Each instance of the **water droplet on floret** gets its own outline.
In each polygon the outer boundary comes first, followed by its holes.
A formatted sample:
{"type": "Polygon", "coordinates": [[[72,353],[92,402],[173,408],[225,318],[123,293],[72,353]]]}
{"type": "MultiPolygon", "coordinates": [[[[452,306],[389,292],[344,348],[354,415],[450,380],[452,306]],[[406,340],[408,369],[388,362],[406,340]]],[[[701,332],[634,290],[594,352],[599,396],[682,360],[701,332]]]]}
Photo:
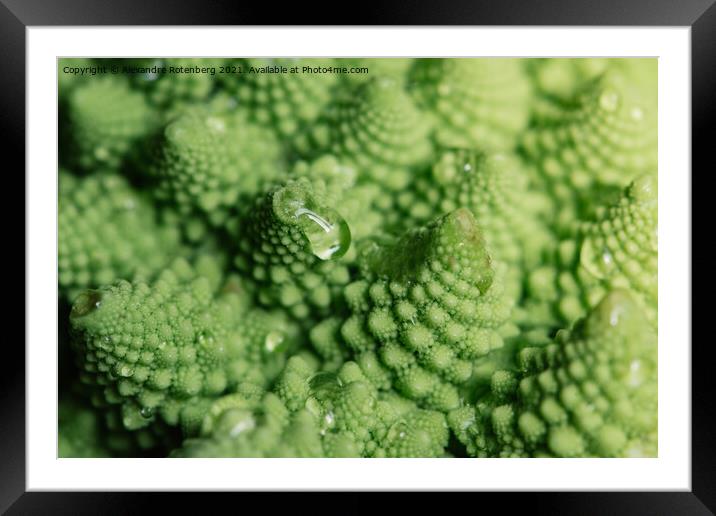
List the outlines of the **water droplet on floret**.
{"type": "Polygon", "coordinates": [[[271,331],[265,336],[264,346],[266,351],[271,352],[275,351],[284,341],[284,336],[282,332],[276,331],[271,331]]]}
{"type": "Polygon", "coordinates": [[[600,107],[607,111],[614,111],[618,108],[620,99],[619,95],[614,91],[608,89],[601,93],[599,99],[599,103],[600,107]]]}
{"type": "Polygon", "coordinates": [[[256,425],[255,419],[250,415],[247,414],[245,418],[238,420],[229,432],[230,437],[235,437],[246,431],[253,429],[256,425]]]}
{"type": "Polygon", "coordinates": [[[312,392],[316,393],[328,389],[338,389],[344,385],[337,374],[330,372],[320,372],[313,375],[309,380],[309,384],[312,392]]]}
{"type": "Polygon", "coordinates": [[[311,251],[318,259],[327,260],[343,256],[347,251],[351,242],[350,228],[343,218],[336,212],[327,209],[321,214],[304,207],[299,207],[295,212],[295,216],[310,222],[306,228],[305,234],[309,241],[311,251]]]}
{"type": "Polygon", "coordinates": [[[72,308],[70,316],[73,318],[84,316],[100,308],[102,296],[101,292],[96,290],[86,290],[78,296],[72,308]]]}

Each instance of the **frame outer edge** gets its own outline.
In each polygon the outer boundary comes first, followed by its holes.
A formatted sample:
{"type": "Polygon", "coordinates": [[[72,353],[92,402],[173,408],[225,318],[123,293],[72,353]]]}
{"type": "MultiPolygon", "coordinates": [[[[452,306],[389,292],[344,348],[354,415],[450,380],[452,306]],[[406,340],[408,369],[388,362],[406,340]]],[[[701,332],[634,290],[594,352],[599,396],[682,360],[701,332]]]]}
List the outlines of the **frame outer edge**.
{"type": "MultiPolygon", "coordinates": [[[[713,361],[709,359],[710,346],[708,340],[703,338],[698,339],[698,344],[694,346],[695,342],[692,322],[692,487],[693,493],[710,509],[716,513],[716,469],[716,448],[713,431],[713,394],[716,390],[713,372],[713,361]]],[[[705,173],[705,164],[713,161],[713,141],[716,124],[716,3],[713,3],[694,23],[691,30],[692,54],[692,174],[696,163],[701,163],[705,173]]],[[[694,259],[694,255],[692,250],[692,270],[695,264],[703,271],[706,262],[694,259]]],[[[696,217],[692,216],[692,227],[696,220],[710,220],[711,216],[696,217]]],[[[692,299],[692,321],[697,307],[707,308],[703,305],[694,304],[692,299]]],[[[699,320],[708,320],[706,315],[699,320]]],[[[694,241],[692,228],[692,246],[694,241]]]]}
{"type": "MultiPolygon", "coordinates": [[[[9,339],[4,342],[3,362],[5,366],[0,381],[0,462],[0,514],[9,507],[25,490],[25,348],[16,339],[9,339]]],[[[25,24],[3,4],[0,4],[0,48],[2,52],[2,72],[0,76],[0,104],[3,113],[0,117],[0,132],[4,158],[18,157],[17,161],[13,160],[17,180],[21,182],[23,200],[25,196],[25,53],[26,47],[25,24]]],[[[22,249],[23,267],[25,271],[25,241],[22,249]]],[[[23,293],[23,307],[27,299],[23,293]]],[[[24,320],[22,326],[24,335],[25,324],[24,320]]],[[[12,197],[19,197],[18,191],[12,197]]]]}

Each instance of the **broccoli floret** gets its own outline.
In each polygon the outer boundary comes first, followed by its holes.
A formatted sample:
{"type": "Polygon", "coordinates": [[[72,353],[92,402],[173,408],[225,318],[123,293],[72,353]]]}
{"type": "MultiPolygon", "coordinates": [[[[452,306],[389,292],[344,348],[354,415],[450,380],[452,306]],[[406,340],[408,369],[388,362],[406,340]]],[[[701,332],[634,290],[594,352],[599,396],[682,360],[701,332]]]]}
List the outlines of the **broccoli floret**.
{"type": "Polygon", "coordinates": [[[472,406],[462,407],[450,413],[448,420],[456,435],[467,447],[468,453],[473,456],[502,456],[611,457],[656,455],[657,401],[656,335],[638,306],[627,291],[617,289],[610,292],[589,315],[570,332],[561,332],[554,343],[544,347],[525,348],[519,352],[517,369],[497,371],[491,376],[491,393],[472,406]]]}
{"type": "Polygon", "coordinates": [[[265,386],[279,370],[288,344],[286,323],[280,315],[246,307],[244,298],[231,287],[216,291],[217,287],[207,275],[201,275],[184,260],[178,260],[150,283],[120,281],[112,285],[82,292],[75,302],[70,314],[74,345],[82,371],[82,381],[95,390],[95,402],[100,405],[117,405],[121,408],[122,424],[128,430],[140,429],[159,419],[171,426],[181,425],[187,434],[191,434],[210,402],[243,381],[265,386]]]}
{"type": "Polygon", "coordinates": [[[89,406],[84,405],[78,400],[73,397],[66,396],[59,401],[58,416],[58,457],[66,458],[110,457],[114,455],[104,441],[103,429],[99,414],[89,406]]]}
{"type": "Polygon", "coordinates": [[[498,330],[509,317],[513,302],[504,294],[503,267],[493,264],[485,246],[484,238],[472,215],[467,209],[462,208],[436,220],[423,228],[409,232],[395,242],[382,245],[372,241],[363,252],[361,278],[346,287],[345,295],[351,314],[340,323],[333,320],[325,321],[312,332],[316,349],[322,352],[339,348],[332,340],[339,335],[345,346],[356,356],[375,354],[379,359],[365,362],[372,365],[365,374],[383,383],[387,372],[391,384],[404,395],[428,407],[446,410],[456,407],[460,401],[456,386],[468,380],[472,372],[472,361],[501,346],[502,340],[498,330]]]}
{"type": "Polygon", "coordinates": [[[611,69],[585,86],[572,107],[561,111],[559,116],[546,120],[527,131],[522,138],[521,147],[527,161],[533,165],[542,188],[549,193],[553,201],[553,214],[551,220],[563,236],[575,219],[592,217],[597,207],[614,199],[619,191],[639,176],[657,169],[657,97],[653,82],[634,78],[635,74],[641,75],[649,72],[637,69],[611,69]]]}
{"type": "Polygon", "coordinates": [[[180,250],[180,236],[177,227],[160,222],[154,206],[147,197],[134,190],[122,176],[108,172],[80,178],[74,177],[61,169],[58,205],[58,278],[60,294],[71,301],[81,290],[111,283],[119,279],[131,279],[138,276],[149,278],[166,265],[180,250]]]}
{"type": "MultiPolygon", "coordinates": [[[[354,246],[363,240],[383,231],[386,223],[386,219],[382,203],[384,199],[383,192],[380,186],[372,181],[361,181],[360,175],[356,166],[344,159],[339,159],[332,155],[324,155],[312,161],[297,161],[292,173],[292,177],[309,179],[314,187],[325,200],[326,204],[337,208],[348,225],[351,232],[351,245],[354,246]]],[[[346,259],[351,259],[355,253],[351,251],[346,255],[346,259]]]]}
{"type": "Polygon", "coordinates": [[[658,243],[656,59],[356,58],[144,58],[124,59],[62,59],[58,61],[59,194],[58,199],[58,302],[60,319],[59,455],[79,457],[594,457],[655,456],[657,443],[656,362],[658,243]],[[64,67],[86,67],[83,74],[64,73],[64,67]]]}
{"type": "Polygon", "coordinates": [[[375,388],[363,375],[357,364],[348,361],[337,373],[317,372],[300,358],[294,357],[288,363],[273,393],[268,393],[259,399],[236,394],[220,399],[212,406],[204,420],[200,437],[187,440],[182,448],[174,452],[175,457],[207,456],[214,457],[438,457],[444,455],[448,440],[448,427],[444,414],[417,408],[414,403],[396,396],[381,397],[375,388]]]}
{"type": "Polygon", "coordinates": [[[316,120],[331,99],[333,90],[338,82],[338,76],[331,73],[314,73],[309,70],[304,72],[304,67],[310,68],[335,66],[335,61],[331,59],[303,59],[248,59],[230,60],[227,65],[242,68],[242,73],[231,73],[222,75],[221,79],[225,89],[237,99],[238,103],[249,107],[253,119],[261,124],[272,128],[281,136],[289,139],[295,136],[309,124],[316,120]],[[298,68],[298,73],[259,73],[267,67],[275,67],[298,68]]]}
{"type": "Polygon", "coordinates": [[[531,93],[530,82],[519,60],[499,58],[473,59],[419,59],[413,68],[410,79],[411,88],[420,105],[436,119],[436,139],[442,146],[475,148],[483,150],[508,150],[514,148],[519,133],[526,128],[529,120],[531,93]]]}
{"type": "MultiPolygon", "coordinates": [[[[545,309],[544,302],[550,305],[559,325],[569,325],[584,314],[587,309],[594,306],[605,293],[615,288],[628,288],[654,325],[657,317],[658,236],[657,178],[653,175],[646,175],[639,178],[626,188],[618,202],[608,208],[600,210],[594,219],[580,224],[575,237],[562,241],[556,253],[556,264],[538,267],[529,274],[527,284],[529,310],[545,309]]],[[[534,314],[528,314],[535,320],[534,314]]]]}
{"type": "Polygon", "coordinates": [[[427,173],[417,179],[410,190],[401,193],[397,198],[398,225],[407,226],[424,223],[437,216],[445,214],[462,207],[471,210],[484,234],[491,255],[496,259],[518,267],[539,263],[544,252],[552,247],[553,236],[540,217],[548,201],[542,196],[530,189],[529,178],[522,163],[514,155],[507,153],[484,154],[480,152],[461,150],[450,150],[442,153],[427,173]]]}
{"type": "Polygon", "coordinates": [[[201,109],[192,109],[185,112],[167,124],[154,146],[155,159],[149,173],[156,179],[158,184],[154,192],[160,200],[172,203],[184,214],[190,214],[194,211],[201,213],[214,225],[224,224],[235,211],[240,202],[277,177],[281,171],[281,150],[279,144],[271,132],[246,121],[239,111],[228,114],[215,113],[201,109]]]}
{"type": "Polygon", "coordinates": [[[323,190],[305,178],[298,178],[270,188],[268,193],[260,195],[239,222],[239,253],[236,259],[236,265],[256,282],[259,301],[264,305],[285,307],[294,317],[310,322],[312,317],[325,315],[350,279],[347,265],[341,258],[349,251],[351,244],[351,231],[345,220],[328,202],[323,190]]]}
{"type": "Polygon", "coordinates": [[[532,107],[534,118],[538,120],[553,117],[559,117],[563,110],[573,105],[579,92],[589,83],[605,72],[612,64],[609,58],[585,58],[581,59],[559,58],[546,58],[527,60],[526,67],[533,84],[535,95],[532,107]]]}
{"type": "Polygon", "coordinates": [[[216,68],[221,65],[222,61],[217,59],[185,58],[170,58],[166,59],[134,59],[122,60],[124,65],[144,68],[150,71],[135,73],[130,76],[131,82],[134,87],[145,92],[147,100],[154,106],[160,108],[170,108],[185,103],[196,103],[207,99],[214,88],[214,76],[209,73],[191,72],[184,72],[188,69],[204,68],[212,66],[216,68]],[[151,70],[154,66],[166,69],[165,73],[155,73],[151,70]]]}
{"type": "Polygon", "coordinates": [[[67,101],[67,109],[68,130],[71,136],[70,149],[71,162],[80,169],[90,171],[100,168],[117,169],[140,139],[147,136],[156,126],[158,119],[142,94],[131,89],[127,81],[119,76],[99,76],[91,81],[85,81],[70,92],[67,101]]]}
{"type": "Polygon", "coordinates": [[[398,80],[391,77],[377,77],[339,97],[325,116],[307,135],[308,143],[298,141],[297,145],[306,153],[306,147],[314,153],[328,150],[341,160],[353,164],[357,169],[360,177],[369,178],[383,186],[394,190],[406,187],[411,179],[410,167],[425,163],[431,158],[433,150],[429,137],[431,128],[429,118],[419,111],[398,80]]]}

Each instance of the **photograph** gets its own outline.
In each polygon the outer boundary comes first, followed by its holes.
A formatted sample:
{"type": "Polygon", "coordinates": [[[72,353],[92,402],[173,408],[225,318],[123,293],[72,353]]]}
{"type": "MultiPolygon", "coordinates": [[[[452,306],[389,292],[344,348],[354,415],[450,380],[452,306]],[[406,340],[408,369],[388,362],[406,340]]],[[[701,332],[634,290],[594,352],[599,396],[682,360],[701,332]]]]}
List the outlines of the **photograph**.
{"type": "Polygon", "coordinates": [[[57,182],[58,458],[658,458],[658,57],[57,57],[57,182]]]}

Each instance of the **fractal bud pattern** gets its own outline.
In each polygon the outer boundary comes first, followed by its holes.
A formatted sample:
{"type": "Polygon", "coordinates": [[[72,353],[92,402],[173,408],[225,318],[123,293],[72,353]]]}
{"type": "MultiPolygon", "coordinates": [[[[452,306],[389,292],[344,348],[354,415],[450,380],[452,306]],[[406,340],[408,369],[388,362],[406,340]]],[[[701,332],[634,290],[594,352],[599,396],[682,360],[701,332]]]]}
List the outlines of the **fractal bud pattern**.
{"type": "Polygon", "coordinates": [[[373,58],[146,58],[126,59],[62,59],[58,61],[58,295],[60,372],[57,449],[60,457],[239,457],[362,458],[653,457],[657,455],[658,215],[656,65],[655,59],[373,58]]]}

